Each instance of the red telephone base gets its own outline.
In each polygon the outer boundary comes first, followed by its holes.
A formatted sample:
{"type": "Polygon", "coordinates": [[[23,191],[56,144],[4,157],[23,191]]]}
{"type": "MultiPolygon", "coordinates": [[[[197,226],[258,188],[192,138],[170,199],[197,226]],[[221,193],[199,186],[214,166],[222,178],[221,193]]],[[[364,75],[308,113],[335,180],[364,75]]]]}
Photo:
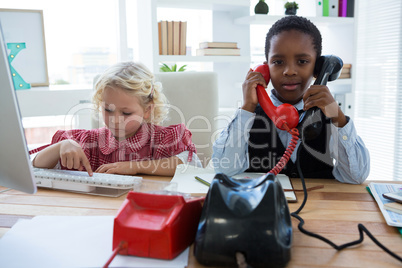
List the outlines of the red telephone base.
{"type": "Polygon", "coordinates": [[[123,241],[127,243],[126,247],[118,252],[119,254],[162,259],[173,259],[189,246],[194,240],[202,209],[202,204],[205,197],[185,199],[180,195],[163,195],[135,192],[129,192],[127,197],[114,220],[113,245],[113,250],[119,247],[120,243],[123,241]]]}

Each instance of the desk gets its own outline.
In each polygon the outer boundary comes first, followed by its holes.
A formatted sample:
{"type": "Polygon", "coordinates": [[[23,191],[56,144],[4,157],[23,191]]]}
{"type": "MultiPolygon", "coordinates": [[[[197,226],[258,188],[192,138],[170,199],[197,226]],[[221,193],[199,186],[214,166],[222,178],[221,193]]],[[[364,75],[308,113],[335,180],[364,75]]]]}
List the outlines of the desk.
{"type": "MultiPolygon", "coordinates": [[[[358,239],[359,235],[357,227],[358,222],[364,224],[377,239],[400,256],[402,256],[402,238],[396,228],[387,225],[375,201],[368,193],[365,188],[368,182],[362,185],[343,184],[334,180],[314,179],[307,179],[307,188],[324,184],[324,188],[310,192],[308,201],[300,216],[306,221],[305,228],[310,231],[316,232],[328,238],[338,245],[358,239]]],[[[18,217],[31,217],[40,215],[75,216],[81,216],[108,215],[115,216],[125,197],[113,198],[102,197],[51,190],[39,189],[36,195],[30,195],[12,190],[0,194],[0,236],[7,232],[18,217]]],[[[297,227],[298,221],[292,218],[293,230],[292,256],[288,267],[401,267],[400,263],[379,248],[365,235],[363,244],[355,247],[338,252],[325,243],[300,233],[297,227]]],[[[288,204],[291,212],[295,211],[299,206],[303,197],[303,193],[296,193],[300,202],[288,204]]],[[[195,260],[191,249],[189,259],[189,267],[204,267],[195,260]]],[[[300,179],[292,179],[295,189],[301,189],[300,179]]],[[[166,178],[154,176],[146,176],[147,179],[170,180],[170,178],[166,178]]]]}

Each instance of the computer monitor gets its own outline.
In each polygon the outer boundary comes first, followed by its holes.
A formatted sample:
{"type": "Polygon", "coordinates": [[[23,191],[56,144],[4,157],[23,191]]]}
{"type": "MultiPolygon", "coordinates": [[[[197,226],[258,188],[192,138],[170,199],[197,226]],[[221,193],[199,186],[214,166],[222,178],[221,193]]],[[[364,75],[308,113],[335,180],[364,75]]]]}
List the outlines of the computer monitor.
{"type": "Polygon", "coordinates": [[[37,188],[34,179],[33,170],[28,153],[27,143],[21,121],[21,117],[14,87],[12,80],[7,51],[2,29],[0,24],[0,185],[5,187],[32,194],[36,192],[37,188]]]}

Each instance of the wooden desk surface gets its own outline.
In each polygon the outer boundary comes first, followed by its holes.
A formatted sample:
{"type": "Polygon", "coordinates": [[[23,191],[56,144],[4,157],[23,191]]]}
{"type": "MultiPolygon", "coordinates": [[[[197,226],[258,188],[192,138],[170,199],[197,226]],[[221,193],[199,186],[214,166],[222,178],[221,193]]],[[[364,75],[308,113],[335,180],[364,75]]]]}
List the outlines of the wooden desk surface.
{"type": "MultiPolygon", "coordinates": [[[[359,239],[357,224],[362,223],[380,242],[400,256],[402,256],[402,237],[396,228],[387,225],[375,201],[368,193],[365,187],[369,182],[362,185],[343,184],[334,180],[314,179],[307,179],[307,188],[323,184],[325,188],[309,192],[307,203],[300,215],[306,222],[304,226],[307,230],[318,233],[331,240],[338,245],[359,239]]],[[[8,231],[18,218],[29,218],[40,215],[75,216],[95,216],[106,215],[115,216],[125,197],[112,198],[70,193],[53,190],[39,189],[35,195],[31,195],[12,190],[0,193],[0,237],[8,231]]],[[[293,230],[292,257],[287,267],[402,267],[400,263],[379,248],[365,234],[364,241],[361,245],[338,252],[324,242],[307,236],[301,233],[297,228],[298,221],[292,217],[293,230]]],[[[299,203],[289,203],[290,212],[295,211],[300,205],[303,198],[303,193],[297,193],[299,203]]],[[[204,267],[195,260],[191,250],[188,267],[204,267]]],[[[295,189],[301,189],[300,179],[292,179],[295,189]]],[[[147,176],[147,179],[169,180],[171,179],[154,176],[147,176]]]]}

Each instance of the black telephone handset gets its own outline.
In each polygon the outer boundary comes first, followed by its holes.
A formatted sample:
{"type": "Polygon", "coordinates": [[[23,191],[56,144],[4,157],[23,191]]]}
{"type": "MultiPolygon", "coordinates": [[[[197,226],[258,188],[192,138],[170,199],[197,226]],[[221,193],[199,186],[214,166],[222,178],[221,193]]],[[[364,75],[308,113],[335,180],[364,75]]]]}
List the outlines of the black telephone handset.
{"type": "MultiPolygon", "coordinates": [[[[326,85],[328,81],[333,81],[337,79],[340,75],[343,65],[343,61],[339,57],[332,55],[325,55],[318,58],[316,63],[314,72],[317,77],[313,85],[326,85]]],[[[311,140],[316,138],[321,132],[324,124],[322,121],[323,117],[321,109],[317,107],[313,107],[306,112],[302,121],[299,125],[299,131],[301,136],[303,140],[311,140]]]]}

